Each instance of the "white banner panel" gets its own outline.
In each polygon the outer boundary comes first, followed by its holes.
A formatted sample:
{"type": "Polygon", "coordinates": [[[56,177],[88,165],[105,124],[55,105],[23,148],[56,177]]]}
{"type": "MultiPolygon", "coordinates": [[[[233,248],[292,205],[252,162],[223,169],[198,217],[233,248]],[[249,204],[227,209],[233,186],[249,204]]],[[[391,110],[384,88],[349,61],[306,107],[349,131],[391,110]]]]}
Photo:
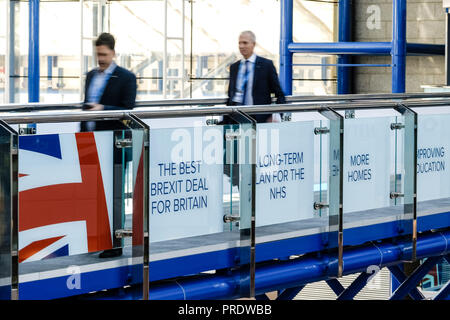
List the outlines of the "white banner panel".
{"type": "Polygon", "coordinates": [[[449,162],[449,156],[448,152],[450,149],[450,125],[449,127],[450,116],[441,114],[439,115],[418,115],[418,139],[417,162],[417,193],[418,201],[424,201],[450,197],[450,173],[445,164],[449,162]]]}
{"type": "Polygon", "coordinates": [[[276,123],[258,125],[257,136],[256,183],[256,226],[261,226],[313,218],[314,189],[314,126],[312,121],[304,122],[285,123],[281,125],[276,123]]]}
{"type": "Polygon", "coordinates": [[[155,129],[150,131],[150,199],[149,204],[150,228],[150,241],[152,242],[196,236],[219,232],[223,232],[223,127],[205,127],[199,126],[191,128],[167,129],[155,129]]]}
{"type": "Polygon", "coordinates": [[[392,133],[390,126],[393,118],[383,117],[378,118],[368,118],[346,119],[344,125],[344,183],[343,206],[344,212],[352,212],[380,208],[389,206],[390,196],[390,163],[391,143],[390,134],[392,133]]]}

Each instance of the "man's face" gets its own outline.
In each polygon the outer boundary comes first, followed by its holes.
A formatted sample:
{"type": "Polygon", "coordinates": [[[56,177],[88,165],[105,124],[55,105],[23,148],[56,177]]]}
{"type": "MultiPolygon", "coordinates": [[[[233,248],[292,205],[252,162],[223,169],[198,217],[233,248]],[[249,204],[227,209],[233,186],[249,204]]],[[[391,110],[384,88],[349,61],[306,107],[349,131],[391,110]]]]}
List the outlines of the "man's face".
{"type": "Polygon", "coordinates": [[[245,59],[247,59],[252,55],[254,50],[255,44],[256,43],[252,42],[251,37],[247,34],[243,33],[245,34],[240,35],[239,40],[239,49],[240,53],[244,56],[245,59]]]}
{"type": "Polygon", "coordinates": [[[96,52],[99,69],[102,71],[106,70],[112,62],[115,55],[115,51],[110,49],[108,46],[104,45],[99,45],[101,46],[96,46],[96,52]]]}

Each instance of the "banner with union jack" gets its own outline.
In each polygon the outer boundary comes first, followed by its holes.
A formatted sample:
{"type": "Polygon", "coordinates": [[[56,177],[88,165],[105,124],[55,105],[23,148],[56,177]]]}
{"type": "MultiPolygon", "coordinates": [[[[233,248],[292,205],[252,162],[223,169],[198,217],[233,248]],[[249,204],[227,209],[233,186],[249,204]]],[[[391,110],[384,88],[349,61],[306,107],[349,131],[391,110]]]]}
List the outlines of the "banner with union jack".
{"type": "Polygon", "coordinates": [[[71,255],[110,249],[112,245],[113,175],[113,132],[84,132],[69,134],[54,134],[30,136],[20,136],[19,141],[19,261],[24,262],[40,260],[60,256],[71,255]]]}

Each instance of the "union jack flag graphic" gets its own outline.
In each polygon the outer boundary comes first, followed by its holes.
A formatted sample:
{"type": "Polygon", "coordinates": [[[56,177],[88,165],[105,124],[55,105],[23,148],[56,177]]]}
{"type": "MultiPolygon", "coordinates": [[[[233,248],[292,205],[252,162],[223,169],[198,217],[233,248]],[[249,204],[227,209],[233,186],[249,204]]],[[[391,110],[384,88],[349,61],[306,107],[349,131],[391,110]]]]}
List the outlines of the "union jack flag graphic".
{"type": "Polygon", "coordinates": [[[113,158],[113,132],[83,132],[71,134],[55,134],[32,136],[20,136],[19,141],[19,262],[25,262],[46,259],[58,256],[71,255],[110,249],[112,245],[113,158]]]}

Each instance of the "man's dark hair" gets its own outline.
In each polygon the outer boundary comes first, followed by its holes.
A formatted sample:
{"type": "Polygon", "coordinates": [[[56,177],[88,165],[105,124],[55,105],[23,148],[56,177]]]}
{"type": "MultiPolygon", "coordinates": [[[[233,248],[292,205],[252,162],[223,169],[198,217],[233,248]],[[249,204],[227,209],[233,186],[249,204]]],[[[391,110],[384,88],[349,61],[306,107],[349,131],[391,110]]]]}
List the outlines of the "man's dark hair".
{"type": "Polygon", "coordinates": [[[95,42],[95,46],[99,46],[104,45],[108,47],[109,49],[114,50],[115,44],[115,40],[113,36],[109,33],[103,33],[99,35],[95,42]]]}

